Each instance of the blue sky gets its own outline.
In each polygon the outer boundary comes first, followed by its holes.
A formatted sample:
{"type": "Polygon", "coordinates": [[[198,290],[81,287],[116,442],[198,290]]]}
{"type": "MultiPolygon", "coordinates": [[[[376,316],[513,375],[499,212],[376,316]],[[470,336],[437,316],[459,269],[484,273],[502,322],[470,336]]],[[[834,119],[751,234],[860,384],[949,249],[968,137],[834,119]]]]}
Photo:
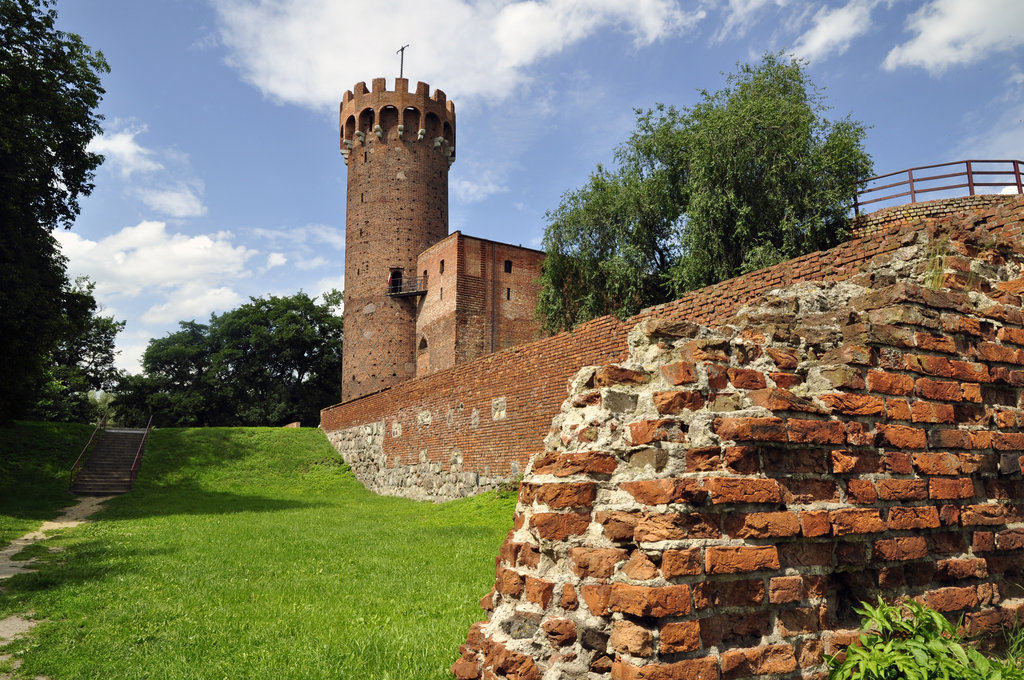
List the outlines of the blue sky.
{"type": "Polygon", "coordinates": [[[256,296],[344,288],[345,166],[339,152],[337,114],[341,94],[359,81],[398,75],[397,48],[406,43],[405,76],[444,90],[457,107],[458,158],[450,174],[450,230],[538,248],[544,229],[544,217],[565,191],[580,186],[598,163],[610,163],[615,146],[632,131],[635,110],[660,102],[685,107],[698,102],[698,89],[718,90],[739,61],[755,61],[767,50],[786,50],[808,61],[808,74],[824,92],[834,118],[849,114],[870,126],[866,143],[878,173],[966,158],[1024,158],[1024,3],[1020,0],[841,0],[832,3],[791,0],[535,0],[530,2],[446,0],[158,0],[58,0],[59,24],[104,53],[111,67],[102,106],[105,133],[93,146],[107,158],[72,230],[58,234],[72,275],[89,274],[105,310],[128,323],[119,340],[119,366],[136,372],[148,339],[174,331],[179,320],[205,321],[256,296]]]}

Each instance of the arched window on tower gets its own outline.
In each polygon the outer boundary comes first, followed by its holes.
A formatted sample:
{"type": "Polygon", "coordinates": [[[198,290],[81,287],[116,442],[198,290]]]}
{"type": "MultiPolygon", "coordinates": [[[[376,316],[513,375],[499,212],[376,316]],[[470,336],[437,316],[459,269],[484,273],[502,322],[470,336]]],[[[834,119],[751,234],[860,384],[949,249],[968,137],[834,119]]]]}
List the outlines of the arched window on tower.
{"type": "Polygon", "coordinates": [[[368,137],[373,134],[373,127],[375,123],[375,115],[373,109],[367,108],[362,111],[359,116],[358,126],[358,130],[368,137]]]}
{"type": "Polygon", "coordinates": [[[380,110],[379,123],[385,136],[385,141],[393,141],[397,139],[398,114],[398,110],[393,106],[387,106],[380,110]]]}
{"type": "Polygon", "coordinates": [[[424,127],[426,131],[426,140],[433,144],[433,140],[441,135],[441,122],[437,115],[432,112],[428,112],[425,117],[425,123],[424,127]]]}

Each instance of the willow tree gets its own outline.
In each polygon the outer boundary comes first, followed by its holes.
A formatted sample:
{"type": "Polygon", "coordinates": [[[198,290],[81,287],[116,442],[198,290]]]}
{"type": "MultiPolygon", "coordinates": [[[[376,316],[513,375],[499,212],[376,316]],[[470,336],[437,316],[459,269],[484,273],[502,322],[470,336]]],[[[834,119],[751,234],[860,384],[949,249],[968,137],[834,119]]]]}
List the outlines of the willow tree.
{"type": "Polygon", "coordinates": [[[549,331],[565,329],[606,313],[625,316],[703,286],[837,244],[847,237],[848,215],[858,180],[871,172],[871,161],[863,146],[865,126],[847,117],[830,121],[822,92],[810,81],[801,62],[780,54],[766,54],[757,65],[741,64],[718,92],[700,91],[698,104],[685,108],[661,105],[638,113],[635,131],[616,151],[614,169],[597,168],[583,188],[565,194],[559,207],[549,213],[544,245],[547,252],[538,311],[549,331]]]}

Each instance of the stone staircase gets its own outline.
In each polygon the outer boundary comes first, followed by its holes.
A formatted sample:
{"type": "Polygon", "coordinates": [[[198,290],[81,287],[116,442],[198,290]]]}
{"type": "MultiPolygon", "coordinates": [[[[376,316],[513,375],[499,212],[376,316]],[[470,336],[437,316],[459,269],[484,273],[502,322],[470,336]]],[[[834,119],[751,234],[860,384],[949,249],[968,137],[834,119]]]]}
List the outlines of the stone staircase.
{"type": "Polygon", "coordinates": [[[146,429],[106,428],[98,436],[92,451],[75,478],[70,491],[77,495],[117,495],[130,491],[132,486],[131,470],[135,457],[146,434],[146,429]]]}

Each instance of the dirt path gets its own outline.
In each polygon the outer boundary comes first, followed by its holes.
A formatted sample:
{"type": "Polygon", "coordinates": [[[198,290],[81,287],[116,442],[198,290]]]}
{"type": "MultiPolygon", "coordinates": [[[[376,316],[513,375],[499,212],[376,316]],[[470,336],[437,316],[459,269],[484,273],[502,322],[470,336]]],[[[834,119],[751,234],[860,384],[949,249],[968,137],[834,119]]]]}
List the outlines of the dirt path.
{"type": "MultiPolygon", "coordinates": [[[[0,550],[0,581],[31,569],[31,560],[16,561],[11,558],[30,545],[46,538],[46,532],[61,529],[75,527],[87,521],[89,517],[100,509],[100,505],[112,496],[103,497],[80,497],[77,504],[65,510],[64,514],[54,520],[44,522],[40,528],[17,539],[7,546],[0,550]]],[[[0,636],[0,645],[4,641],[0,636]]]]}
{"type": "MultiPolygon", "coordinates": [[[[89,517],[100,509],[102,503],[112,497],[80,497],[77,504],[66,509],[63,515],[51,521],[44,522],[38,530],[26,534],[0,550],[0,582],[15,575],[32,570],[32,560],[14,561],[12,557],[30,545],[46,538],[46,533],[54,530],[75,527],[87,521],[89,517]]],[[[36,621],[15,615],[0,620],[0,649],[14,638],[24,635],[35,625],[36,621]]],[[[11,675],[0,671],[0,680],[9,680],[11,675]]],[[[0,662],[10,660],[10,655],[0,653],[0,662]]],[[[16,659],[15,668],[19,665],[16,659]]]]}

